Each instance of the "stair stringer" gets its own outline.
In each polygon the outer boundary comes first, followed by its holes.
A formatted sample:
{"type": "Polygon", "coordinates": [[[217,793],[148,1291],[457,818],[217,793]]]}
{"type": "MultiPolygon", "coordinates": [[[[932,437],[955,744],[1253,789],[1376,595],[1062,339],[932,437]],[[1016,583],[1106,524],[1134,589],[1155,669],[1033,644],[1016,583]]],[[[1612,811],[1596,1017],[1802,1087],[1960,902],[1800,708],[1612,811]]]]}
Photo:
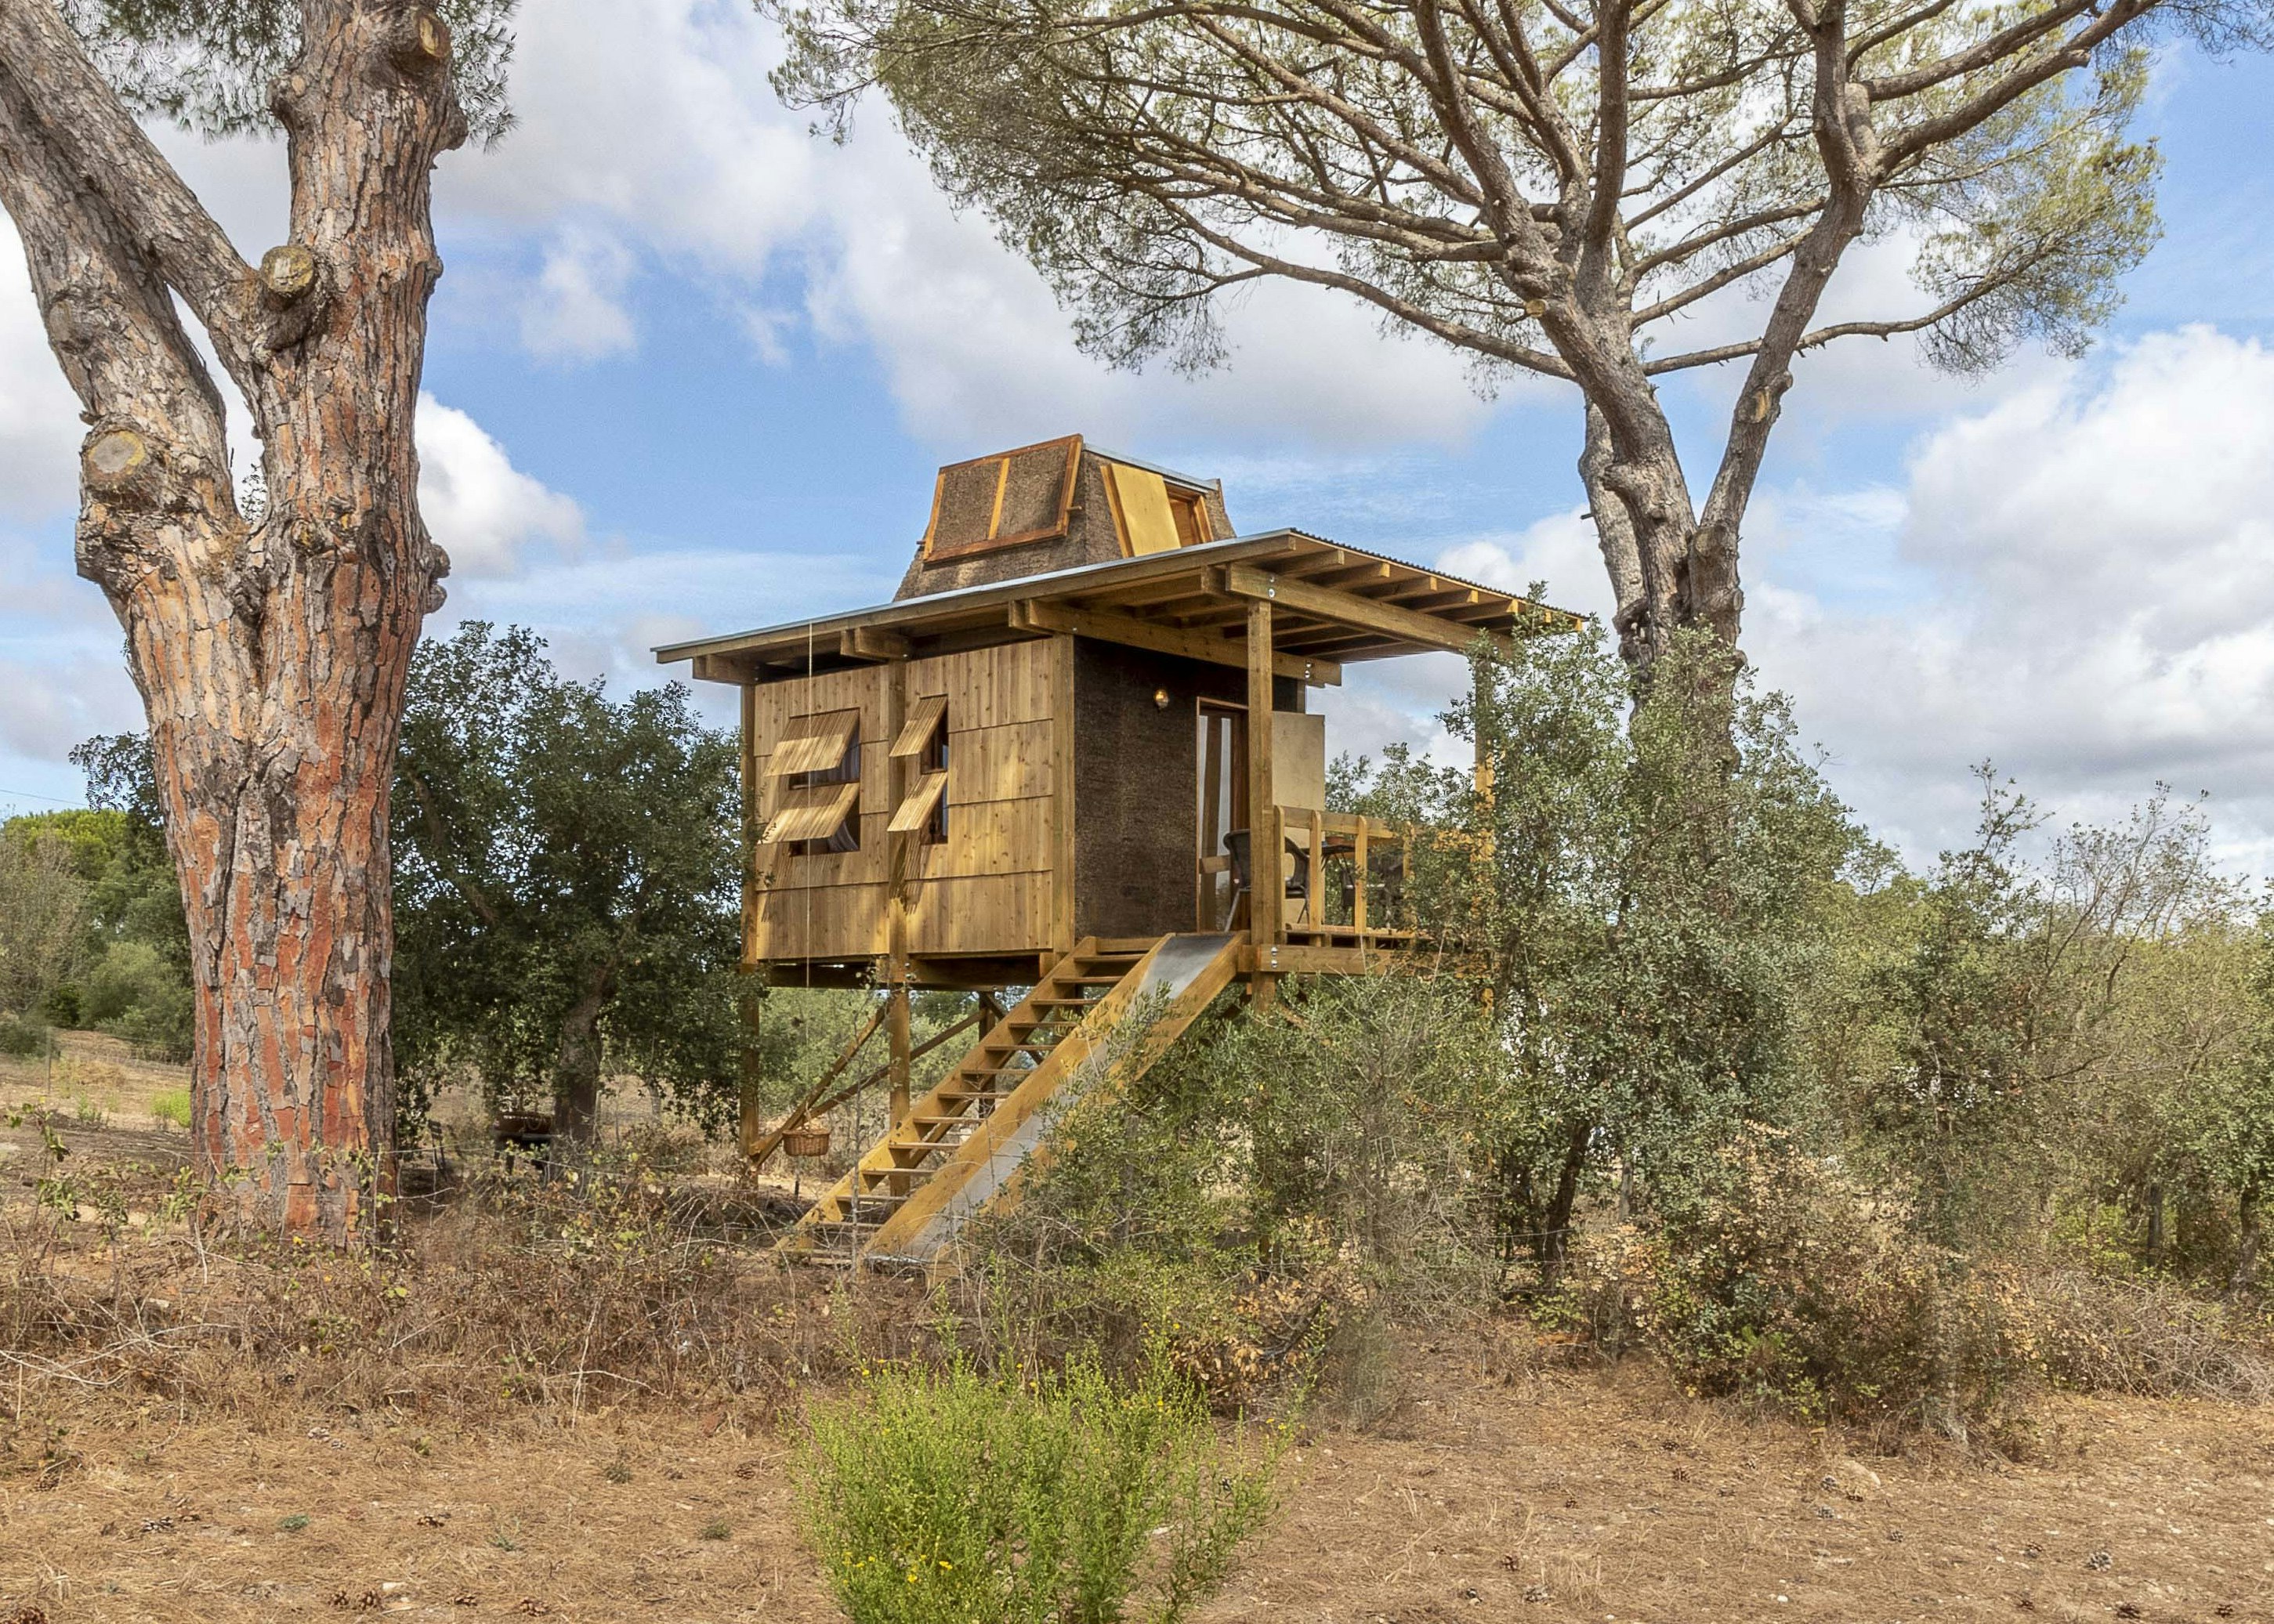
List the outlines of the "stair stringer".
{"type": "Polygon", "coordinates": [[[1246,933],[1171,935],[1155,945],[991,1113],[930,1181],[882,1225],[859,1255],[863,1263],[889,1267],[935,1267],[966,1223],[1005,1192],[1041,1143],[1055,1116],[1043,1109],[1058,1100],[1069,1103],[1102,1087],[1118,1091],[1140,1079],[1236,976],[1246,933]],[[1133,1013],[1142,1014],[1158,1005],[1130,1047],[1115,1056],[1111,1049],[1119,1026],[1133,1013]]]}
{"type": "Polygon", "coordinates": [[[1098,955],[1100,944],[1093,938],[1083,938],[1068,956],[1050,967],[1025,999],[1005,1012],[995,1026],[981,1035],[960,1062],[925,1094],[912,1103],[904,1123],[892,1126],[834,1185],[819,1197],[776,1245],[777,1252],[793,1256],[810,1252],[815,1229],[847,1220],[865,1178],[900,1171],[893,1152],[914,1142],[918,1131],[907,1124],[917,1116],[939,1114],[945,1093],[980,1076],[992,1074],[998,1064],[990,1058],[1007,1052],[1018,1042],[1020,1032],[1031,1030],[1044,1019],[1033,1001],[1059,989],[1059,979],[1073,964],[1098,955]]]}

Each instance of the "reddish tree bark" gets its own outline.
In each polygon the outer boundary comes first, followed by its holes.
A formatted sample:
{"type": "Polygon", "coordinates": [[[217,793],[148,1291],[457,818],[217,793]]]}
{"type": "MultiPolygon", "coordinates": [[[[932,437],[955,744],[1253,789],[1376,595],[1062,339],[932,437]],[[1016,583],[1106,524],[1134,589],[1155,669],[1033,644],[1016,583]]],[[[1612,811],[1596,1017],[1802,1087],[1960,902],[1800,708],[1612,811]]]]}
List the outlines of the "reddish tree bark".
{"type": "Polygon", "coordinates": [[[102,586],[125,630],[130,665],[142,695],[188,918],[197,1007],[192,1132],[199,1164],[225,1206],[260,1224],[343,1241],[366,1229],[383,1185],[395,1101],[388,1030],[391,925],[387,833],[391,769],[410,656],[448,565],[419,520],[413,432],[428,297],[440,269],[430,228],[430,168],[467,130],[449,79],[449,32],[432,11],[367,0],[303,0],[300,50],[271,101],[289,139],[290,238],[250,267],[140,130],[49,0],[0,0],[0,199],[18,226],[53,350],[85,409],[78,569],[102,586]],[[204,328],[262,440],[266,511],[241,512],[231,482],[220,393],[176,315],[176,296],[204,328]]]}

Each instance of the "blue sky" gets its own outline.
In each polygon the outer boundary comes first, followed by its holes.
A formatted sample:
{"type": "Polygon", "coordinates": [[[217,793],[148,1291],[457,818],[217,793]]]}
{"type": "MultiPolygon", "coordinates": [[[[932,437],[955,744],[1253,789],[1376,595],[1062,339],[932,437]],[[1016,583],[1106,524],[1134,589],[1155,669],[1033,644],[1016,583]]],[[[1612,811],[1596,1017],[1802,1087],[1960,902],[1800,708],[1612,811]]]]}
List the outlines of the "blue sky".
{"type": "MultiPolygon", "coordinates": [[[[440,628],[468,614],[537,626],[565,665],[624,683],[661,680],[647,645],[886,597],[917,538],[938,462],[1065,432],[1224,481],[1242,529],[1288,524],[1515,584],[1544,576],[1556,602],[1594,610],[1607,600],[1572,467],[1579,425],[1569,395],[1533,384],[1479,400],[1458,360],[1310,290],[1268,289],[1235,312],[1230,368],[1201,380],[1107,373],[1078,355],[1036,278],[993,244],[983,222],[952,217],[877,113],[843,150],[811,141],[762,82],[773,43],[745,5],[682,0],[531,0],[516,80],[522,126],[495,150],[447,157],[437,186],[446,274],[435,300],[422,431],[430,524],[461,564],[440,628]]],[[[2063,813],[2110,816],[2161,780],[2210,791],[2223,844],[2253,867],[2274,845],[2274,187],[2261,162],[2274,66],[2174,56],[2160,69],[2146,123],[2165,148],[2164,236],[2103,342],[2082,364],[2030,355],[1973,384],[1930,373],[1906,342],[1834,350],[1804,368],[1780,427],[1747,538],[1750,653],[1829,752],[1835,783],[1881,829],[1918,855],[1964,833],[1970,763],[1992,756],[2063,813]]],[[[11,253],[0,269],[0,812],[75,801],[71,741],[138,721],[107,607],[69,566],[74,424],[11,253]]],[[[1441,660],[1378,668],[1332,700],[1334,726],[1352,748],[1434,733],[1430,716],[1457,674],[1441,660]]],[[[281,153],[168,143],[250,255],[281,235],[281,153]]],[[[1725,382],[1711,377],[1671,391],[1702,488],[1725,382]]],[[[1833,303],[1901,289],[1901,264],[1883,254],[1843,269],[1833,303]]]]}

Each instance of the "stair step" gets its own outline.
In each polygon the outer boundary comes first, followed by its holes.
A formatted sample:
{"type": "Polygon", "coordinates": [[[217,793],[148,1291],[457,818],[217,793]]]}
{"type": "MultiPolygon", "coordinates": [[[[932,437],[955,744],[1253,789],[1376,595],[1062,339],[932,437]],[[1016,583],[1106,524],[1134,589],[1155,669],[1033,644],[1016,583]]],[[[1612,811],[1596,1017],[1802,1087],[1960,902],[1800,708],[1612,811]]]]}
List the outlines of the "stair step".
{"type": "MultiPolygon", "coordinates": [[[[875,1212],[887,1215],[907,1199],[907,1196],[879,1192],[872,1189],[862,1191],[860,1199],[863,1214],[875,1212]]],[[[912,1171],[900,1173],[878,1173],[873,1176],[880,1179],[894,1177],[922,1178],[923,1174],[912,1171]]],[[[880,1227],[883,1220],[880,1216],[876,1222],[866,1225],[870,1228],[880,1227]]]]}
{"type": "MultiPolygon", "coordinates": [[[[919,1156],[937,1151],[953,1152],[964,1143],[969,1135],[960,1133],[950,1137],[945,1135],[919,1139],[899,1140],[880,1148],[886,1156],[896,1158],[903,1154],[919,1156]]],[[[875,1169],[865,1166],[862,1170],[865,1176],[875,1169]]],[[[976,1125],[975,1122],[961,1124],[968,1127],[976,1125]]],[[[894,1165],[900,1165],[896,1159],[894,1165]]]]}
{"type": "MultiPolygon", "coordinates": [[[[1091,939],[1084,949],[1052,965],[1023,1000],[977,1034],[961,1060],[855,1167],[783,1242],[783,1249],[825,1264],[895,1262],[870,1256],[877,1236],[911,1222],[944,1194],[963,1187],[972,1165],[960,1158],[967,1147],[975,1153],[1009,1118],[996,1111],[1002,1101],[1050,1091],[1057,1067],[1049,1056],[1111,1009],[1132,973],[1155,949],[1156,944],[1091,939]],[[937,1176],[945,1181],[912,1211],[910,1204],[937,1176]]],[[[924,1247],[920,1244],[901,1262],[923,1267],[924,1247]]],[[[1225,961],[1221,951],[1213,966],[1220,973],[1225,961]]]]}

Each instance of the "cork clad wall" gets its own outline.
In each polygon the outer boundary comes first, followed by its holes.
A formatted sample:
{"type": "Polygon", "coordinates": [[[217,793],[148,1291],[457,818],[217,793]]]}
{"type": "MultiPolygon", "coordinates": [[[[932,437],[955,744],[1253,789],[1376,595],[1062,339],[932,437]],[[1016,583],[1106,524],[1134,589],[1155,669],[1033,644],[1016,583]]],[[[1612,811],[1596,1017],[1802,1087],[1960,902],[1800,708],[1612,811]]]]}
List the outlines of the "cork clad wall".
{"type": "MultiPolygon", "coordinates": [[[[1236,669],[1077,637],[1075,711],[1075,929],[1078,936],[1126,936],[1194,929],[1199,757],[1198,702],[1203,698],[1241,705],[1246,699],[1245,673],[1236,669]]],[[[1275,708],[1291,712],[1302,710],[1305,691],[1299,681],[1275,679],[1275,708]]]]}

